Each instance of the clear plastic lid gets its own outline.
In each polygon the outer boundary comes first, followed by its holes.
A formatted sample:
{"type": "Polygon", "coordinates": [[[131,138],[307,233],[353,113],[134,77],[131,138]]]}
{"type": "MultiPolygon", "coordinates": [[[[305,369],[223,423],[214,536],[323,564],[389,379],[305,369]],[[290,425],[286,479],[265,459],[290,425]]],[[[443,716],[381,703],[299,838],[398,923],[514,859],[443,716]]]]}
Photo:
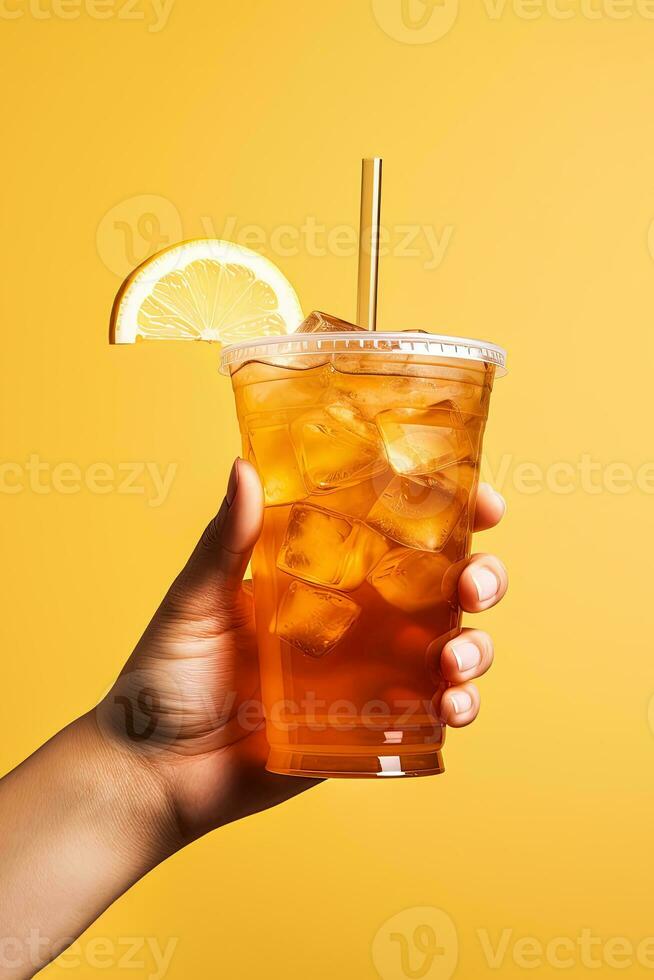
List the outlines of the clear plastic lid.
{"type": "Polygon", "coordinates": [[[274,358],[321,354],[334,355],[343,353],[376,356],[394,354],[475,361],[495,365],[497,377],[506,374],[506,351],[497,345],[480,340],[419,332],[371,332],[358,330],[353,332],[300,333],[249,340],[225,347],[222,351],[220,369],[225,374],[233,373],[239,366],[249,361],[263,361],[274,358]]]}

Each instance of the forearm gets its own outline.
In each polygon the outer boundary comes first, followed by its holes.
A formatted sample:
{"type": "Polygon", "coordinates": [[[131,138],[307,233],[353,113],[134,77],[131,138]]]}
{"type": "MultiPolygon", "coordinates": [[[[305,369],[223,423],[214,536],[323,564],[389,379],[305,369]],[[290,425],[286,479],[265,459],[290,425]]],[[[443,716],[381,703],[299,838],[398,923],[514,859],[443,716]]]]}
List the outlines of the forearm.
{"type": "Polygon", "coordinates": [[[179,846],[174,814],[160,781],[142,760],[138,762],[102,735],[92,713],[71,724],[0,782],[0,936],[5,939],[4,953],[0,960],[0,978],[29,978],[77,937],[124,891],[179,846]]]}

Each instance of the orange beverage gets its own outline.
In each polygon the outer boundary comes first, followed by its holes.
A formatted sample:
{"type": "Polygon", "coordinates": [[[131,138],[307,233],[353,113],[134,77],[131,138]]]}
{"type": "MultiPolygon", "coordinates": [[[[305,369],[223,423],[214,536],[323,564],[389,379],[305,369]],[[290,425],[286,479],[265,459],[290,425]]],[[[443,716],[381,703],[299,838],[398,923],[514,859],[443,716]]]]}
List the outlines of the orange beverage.
{"type": "Polygon", "coordinates": [[[455,583],[469,553],[481,447],[495,372],[504,367],[504,352],[494,345],[421,333],[372,333],[315,312],[294,335],[245,342],[225,349],[222,368],[231,374],[245,455],[261,475],[265,498],[264,528],[253,557],[254,600],[271,771],[309,776],[388,776],[442,773],[443,726],[438,715],[438,699],[445,687],[439,668],[440,649],[461,628],[455,583]]]}

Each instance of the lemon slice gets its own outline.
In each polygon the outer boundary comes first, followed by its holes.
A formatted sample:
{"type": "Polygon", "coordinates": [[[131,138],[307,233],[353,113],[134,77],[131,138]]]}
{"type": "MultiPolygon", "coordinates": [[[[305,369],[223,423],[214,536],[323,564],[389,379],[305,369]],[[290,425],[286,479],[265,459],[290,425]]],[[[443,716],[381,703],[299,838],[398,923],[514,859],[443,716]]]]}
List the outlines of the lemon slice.
{"type": "Polygon", "coordinates": [[[275,265],[262,255],[242,246],[215,239],[190,240],[167,248],[147,260],[130,274],[121,287],[114,303],[111,317],[110,340],[117,344],[134,343],[138,340],[203,340],[226,344],[269,335],[280,335],[294,331],[303,318],[298,298],[292,286],[275,265]]]}

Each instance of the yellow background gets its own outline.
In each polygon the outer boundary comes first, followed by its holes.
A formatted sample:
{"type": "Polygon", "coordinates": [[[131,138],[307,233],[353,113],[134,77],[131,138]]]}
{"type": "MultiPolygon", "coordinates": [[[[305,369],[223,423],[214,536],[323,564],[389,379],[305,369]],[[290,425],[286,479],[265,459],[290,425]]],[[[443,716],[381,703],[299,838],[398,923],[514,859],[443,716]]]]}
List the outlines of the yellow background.
{"type": "MultiPolygon", "coordinates": [[[[451,235],[442,263],[431,269],[424,237],[416,255],[391,255],[382,262],[381,327],[425,327],[495,340],[510,351],[510,376],[496,385],[485,449],[494,472],[503,462],[509,519],[478,542],[507,561],[512,581],[506,602],[481,618],[496,641],[497,663],[481,685],[483,712],[471,729],[449,734],[444,777],[413,781],[331,782],[276,810],[228,827],[179,854],[108,911],[83,938],[79,967],[52,966],[50,976],[124,976],[125,968],[97,969],[84,960],[83,947],[96,937],[179,939],[167,977],[374,978],[374,954],[386,980],[407,977],[387,921],[400,912],[405,936],[441,908],[448,951],[425,976],[467,978],[610,974],[616,936],[637,944],[651,934],[651,839],[654,761],[651,596],[652,483],[636,485],[635,470],[651,460],[654,263],[647,239],[654,214],[654,24],[644,3],[560,0],[559,8],[465,0],[450,30],[431,42],[399,26],[400,0],[330,2],[177,0],[166,24],[154,32],[148,0],[139,0],[141,19],[120,18],[121,0],[106,20],[84,10],[73,20],[44,0],[38,16],[25,0],[7,0],[0,19],[3,71],[1,460],[23,467],[31,453],[52,466],[149,461],[178,467],[170,494],[157,508],[142,493],[0,492],[3,686],[0,767],[7,770],[104,693],[221,496],[238,441],[229,384],[216,374],[217,350],[205,345],[110,348],[106,340],[109,309],[124,268],[147,253],[153,214],[165,239],[224,234],[227,221],[263,228],[263,249],[296,284],[304,309],[354,316],[356,258],[310,248],[301,233],[294,255],[279,255],[269,236],[282,225],[357,225],[360,157],[375,153],[385,157],[384,224],[398,240],[400,226],[424,224],[451,235]],[[602,970],[585,966],[578,948],[567,971],[542,961],[529,971],[513,956],[518,938],[576,940],[587,927],[602,970]],[[572,493],[556,492],[552,464],[573,465],[572,493]],[[596,494],[576,471],[584,453],[598,465],[596,494]],[[483,950],[508,941],[502,968],[493,970],[483,950]],[[547,483],[524,485],[523,463],[536,464],[547,483]],[[614,462],[632,470],[616,493],[614,462]]],[[[634,957],[629,976],[650,976],[634,957]]]]}

